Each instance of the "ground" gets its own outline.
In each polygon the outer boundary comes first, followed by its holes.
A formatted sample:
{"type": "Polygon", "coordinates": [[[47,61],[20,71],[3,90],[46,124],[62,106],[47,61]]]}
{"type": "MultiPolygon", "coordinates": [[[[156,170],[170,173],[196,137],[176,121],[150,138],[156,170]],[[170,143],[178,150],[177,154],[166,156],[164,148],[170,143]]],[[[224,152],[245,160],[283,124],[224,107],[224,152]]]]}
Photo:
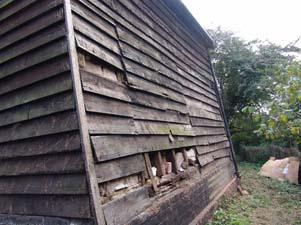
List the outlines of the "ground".
{"type": "Polygon", "coordinates": [[[241,180],[243,188],[251,194],[245,196],[241,196],[237,192],[233,198],[229,198],[224,200],[219,208],[215,213],[212,220],[206,225],[301,225],[301,186],[292,185],[286,182],[282,182],[268,178],[259,176],[258,173],[261,165],[246,163],[240,163],[239,167],[242,178],[241,180]]]}

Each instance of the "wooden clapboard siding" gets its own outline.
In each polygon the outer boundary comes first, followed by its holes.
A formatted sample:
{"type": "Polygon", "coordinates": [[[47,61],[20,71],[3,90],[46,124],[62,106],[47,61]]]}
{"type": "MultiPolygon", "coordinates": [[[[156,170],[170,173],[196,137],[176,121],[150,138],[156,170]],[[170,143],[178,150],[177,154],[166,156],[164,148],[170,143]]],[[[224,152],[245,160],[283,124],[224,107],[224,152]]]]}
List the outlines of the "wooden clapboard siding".
{"type": "Polygon", "coordinates": [[[63,4],[63,0],[38,1],[34,0],[16,0],[6,5],[0,6],[0,144],[0,214],[8,214],[30,216],[44,216],[74,218],[91,218],[89,193],[79,131],[79,125],[77,117],[70,62],[68,54],[68,45],[63,4]]]}

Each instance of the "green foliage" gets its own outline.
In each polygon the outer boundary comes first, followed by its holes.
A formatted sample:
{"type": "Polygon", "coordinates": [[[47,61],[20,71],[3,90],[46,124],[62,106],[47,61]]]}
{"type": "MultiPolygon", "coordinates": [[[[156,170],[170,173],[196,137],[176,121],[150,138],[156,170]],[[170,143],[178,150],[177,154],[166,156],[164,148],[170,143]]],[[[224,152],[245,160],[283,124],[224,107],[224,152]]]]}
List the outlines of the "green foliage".
{"type": "Polygon", "coordinates": [[[295,145],[301,142],[301,113],[300,109],[301,99],[301,75],[300,63],[291,53],[301,52],[297,47],[286,48],[270,43],[262,42],[257,40],[248,42],[236,36],[231,32],[219,29],[208,31],[216,42],[216,49],[212,54],[213,62],[219,83],[219,87],[221,92],[226,114],[228,121],[234,144],[243,143],[247,145],[257,145],[267,142],[274,142],[275,140],[286,145],[295,145]]]}

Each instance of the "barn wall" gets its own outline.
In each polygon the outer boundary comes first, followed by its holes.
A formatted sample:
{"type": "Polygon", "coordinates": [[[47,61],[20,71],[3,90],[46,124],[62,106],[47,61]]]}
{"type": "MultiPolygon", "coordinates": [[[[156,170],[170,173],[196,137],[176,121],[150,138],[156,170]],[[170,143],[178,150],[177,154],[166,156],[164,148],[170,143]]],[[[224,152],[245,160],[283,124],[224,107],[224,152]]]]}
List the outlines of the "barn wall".
{"type": "Polygon", "coordinates": [[[232,178],[234,173],[233,163],[230,156],[230,148],[219,106],[206,42],[196,37],[162,1],[144,0],[71,0],[73,20],[83,94],[89,132],[94,154],[95,171],[99,185],[105,217],[107,224],[157,224],[158,220],[163,222],[162,217],[167,218],[164,224],[168,224],[180,214],[176,209],[182,204],[188,204],[193,198],[198,199],[192,210],[181,211],[182,219],[178,224],[188,224],[214,197],[232,178]],[[159,195],[149,196],[149,184],[144,183],[148,175],[147,170],[148,155],[152,159],[157,152],[172,158],[177,152],[193,148],[196,151],[200,170],[191,177],[188,189],[181,196],[171,192],[159,200],[160,204],[155,210],[150,206],[159,195]],[[157,210],[165,205],[175,210],[157,210]],[[153,213],[137,215],[146,209],[153,213]]]}
{"type": "Polygon", "coordinates": [[[70,220],[75,224],[90,224],[92,216],[80,139],[79,126],[77,119],[68,51],[63,0],[18,0],[14,1],[1,1],[0,6],[0,160],[0,224],[70,224],[70,220]]]}

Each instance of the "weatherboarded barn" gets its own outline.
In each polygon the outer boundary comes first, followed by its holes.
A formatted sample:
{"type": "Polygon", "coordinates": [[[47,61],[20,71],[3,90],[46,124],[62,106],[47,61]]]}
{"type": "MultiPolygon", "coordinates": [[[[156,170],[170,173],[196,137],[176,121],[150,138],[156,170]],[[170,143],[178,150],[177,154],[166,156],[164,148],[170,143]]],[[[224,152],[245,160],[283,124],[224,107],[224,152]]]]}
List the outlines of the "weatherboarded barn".
{"type": "Polygon", "coordinates": [[[211,40],[179,0],[1,0],[0,6],[0,224],[84,225],[88,224],[111,225],[182,225],[203,223],[219,198],[228,190],[235,186],[237,172],[233,150],[226,124],[208,51],[213,45],[211,40]]]}

